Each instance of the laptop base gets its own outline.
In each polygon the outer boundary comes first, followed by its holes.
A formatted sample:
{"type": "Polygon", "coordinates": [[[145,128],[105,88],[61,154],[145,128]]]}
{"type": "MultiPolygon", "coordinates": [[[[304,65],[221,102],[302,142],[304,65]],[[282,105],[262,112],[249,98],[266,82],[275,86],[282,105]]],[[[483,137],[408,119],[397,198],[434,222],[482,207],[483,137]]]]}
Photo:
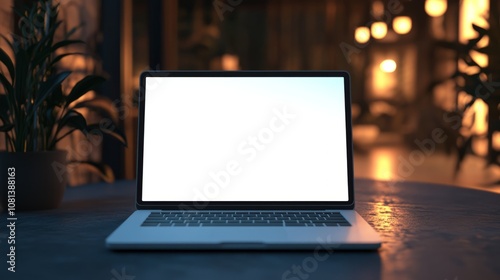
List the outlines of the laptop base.
{"type": "Polygon", "coordinates": [[[150,210],[137,210],[106,239],[106,246],[113,250],[316,250],[374,250],[379,248],[381,244],[380,237],[368,223],[354,210],[334,210],[340,212],[352,225],[348,227],[291,227],[285,226],[277,227],[235,226],[213,227],[146,227],[141,225],[151,212],[150,210]]]}

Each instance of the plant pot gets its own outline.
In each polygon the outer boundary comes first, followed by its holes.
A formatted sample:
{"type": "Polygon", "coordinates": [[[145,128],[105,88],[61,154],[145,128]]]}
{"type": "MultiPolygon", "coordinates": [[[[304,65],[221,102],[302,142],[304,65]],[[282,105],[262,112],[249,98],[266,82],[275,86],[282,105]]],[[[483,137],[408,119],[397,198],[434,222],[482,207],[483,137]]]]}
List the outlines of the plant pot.
{"type": "MultiPolygon", "coordinates": [[[[0,152],[0,204],[4,212],[8,208],[14,205],[9,205],[9,195],[8,191],[12,189],[12,183],[15,186],[15,211],[38,210],[44,210],[58,208],[61,202],[67,183],[66,161],[67,151],[45,151],[43,152],[30,152],[22,153],[0,152]],[[15,176],[9,176],[9,170],[15,172],[10,174],[15,176]]],[[[10,202],[13,201],[11,196],[10,202]]]]}

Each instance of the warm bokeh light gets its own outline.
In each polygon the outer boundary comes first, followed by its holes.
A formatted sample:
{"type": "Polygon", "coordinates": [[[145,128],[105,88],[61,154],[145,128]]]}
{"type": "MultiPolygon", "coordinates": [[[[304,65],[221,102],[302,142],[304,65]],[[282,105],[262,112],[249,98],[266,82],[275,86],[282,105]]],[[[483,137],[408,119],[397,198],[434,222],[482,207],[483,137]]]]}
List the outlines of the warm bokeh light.
{"type": "Polygon", "coordinates": [[[370,94],[371,98],[377,99],[387,100],[391,99],[396,98],[396,94],[399,82],[395,74],[386,72],[381,69],[381,65],[387,59],[395,57],[397,55],[394,53],[388,53],[386,54],[376,54],[373,58],[373,62],[370,66],[369,70],[371,74],[369,81],[369,86],[370,94]]]}
{"type": "Polygon", "coordinates": [[[384,5],[382,1],[374,1],[372,5],[372,13],[375,18],[381,18],[383,15],[384,17],[385,10],[384,5]]]}
{"type": "Polygon", "coordinates": [[[425,5],[425,10],[428,15],[432,17],[439,17],[444,15],[447,10],[447,0],[426,0],[425,5]]]}
{"type": "Polygon", "coordinates": [[[498,151],[499,149],[500,151],[500,132],[494,132],[493,137],[493,148],[498,151]]]}
{"type": "Polygon", "coordinates": [[[222,56],[222,68],[223,70],[232,71],[239,70],[239,60],[238,56],[229,54],[226,54],[222,56]]]}
{"type": "Polygon", "coordinates": [[[370,39],[370,29],[367,27],[363,27],[365,26],[356,28],[355,33],[355,39],[358,43],[363,44],[367,43],[370,39]]]}
{"type": "Polygon", "coordinates": [[[370,145],[374,143],[379,135],[380,135],[380,130],[377,126],[373,125],[363,125],[359,124],[361,125],[357,125],[352,129],[353,137],[354,141],[359,144],[364,145],[370,145]]]}
{"type": "Polygon", "coordinates": [[[488,139],[486,138],[473,138],[472,143],[472,149],[475,154],[479,156],[487,156],[488,152],[488,139]]]}
{"type": "Polygon", "coordinates": [[[378,231],[382,233],[387,232],[389,232],[393,230],[393,225],[394,221],[392,208],[386,203],[382,201],[374,204],[375,211],[376,215],[377,222],[375,228],[378,231]]]}
{"type": "MultiPolygon", "coordinates": [[[[488,28],[489,24],[486,18],[488,18],[489,4],[489,0],[463,0],[460,12],[459,40],[463,43],[467,43],[469,39],[477,37],[477,32],[472,28],[472,24],[474,24],[484,28],[488,28]]],[[[482,67],[486,67],[488,64],[488,57],[484,54],[473,52],[472,55],[473,59],[482,67]]],[[[488,42],[488,37],[479,42],[480,47],[484,47],[488,42]]],[[[466,72],[470,72],[465,69],[468,66],[463,66],[460,70],[466,72]]]]}
{"type": "MultiPolygon", "coordinates": [[[[487,118],[488,112],[488,106],[482,99],[477,99],[469,110],[466,111],[463,117],[461,133],[466,137],[470,137],[472,135],[486,135],[488,128],[487,118]]],[[[476,138],[473,140],[472,147],[473,150],[477,155],[484,156],[487,154],[488,147],[488,143],[486,138],[476,138]]],[[[460,104],[464,104],[470,102],[472,98],[469,94],[461,93],[458,100],[460,104]]]]}
{"type": "Polygon", "coordinates": [[[394,161],[391,157],[386,154],[381,153],[377,158],[376,162],[375,173],[377,180],[389,181],[395,179],[392,173],[392,172],[394,168],[394,161]]]}
{"type": "Polygon", "coordinates": [[[412,27],[412,20],[410,17],[406,16],[399,16],[393,19],[393,28],[395,32],[402,35],[407,34],[411,31],[412,27]]]}
{"type": "MultiPolygon", "coordinates": [[[[489,0],[463,0],[460,8],[459,37],[459,41],[466,44],[469,40],[477,37],[477,32],[472,28],[472,24],[474,24],[487,29],[489,25],[487,20],[489,8],[490,10],[489,0]]],[[[487,119],[488,113],[488,105],[482,100],[478,99],[470,109],[470,113],[464,115],[463,122],[464,127],[472,126],[470,133],[477,135],[483,135],[487,133],[488,127],[487,119]]],[[[487,155],[488,143],[486,139],[475,139],[473,142],[472,148],[477,155],[487,155]]],[[[472,58],[482,67],[488,66],[488,56],[474,51],[471,54],[472,58]]],[[[468,66],[465,62],[460,61],[458,66],[460,71],[470,74],[474,74],[478,72],[480,68],[468,66]]],[[[484,47],[489,43],[488,37],[479,42],[480,47],[484,47]]]]}
{"type": "Polygon", "coordinates": [[[474,121],[474,127],[473,127],[475,134],[482,135],[487,133],[488,127],[487,119],[488,109],[488,105],[482,100],[481,99],[477,99],[472,107],[473,111],[475,112],[474,121]]]}
{"type": "Polygon", "coordinates": [[[384,39],[387,34],[387,24],[384,22],[374,22],[371,26],[371,34],[373,38],[378,39],[384,39]]]}
{"type": "Polygon", "coordinates": [[[380,65],[380,68],[383,72],[388,73],[392,73],[396,71],[397,67],[397,65],[395,61],[391,59],[387,59],[387,60],[382,61],[380,65]]]}

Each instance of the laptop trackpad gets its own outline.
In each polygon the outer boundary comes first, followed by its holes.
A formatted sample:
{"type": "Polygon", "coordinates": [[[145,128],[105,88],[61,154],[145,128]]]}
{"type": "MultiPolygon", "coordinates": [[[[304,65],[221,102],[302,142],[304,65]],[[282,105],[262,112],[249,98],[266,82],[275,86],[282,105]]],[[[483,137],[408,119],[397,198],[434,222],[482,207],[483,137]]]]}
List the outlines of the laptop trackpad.
{"type": "Polygon", "coordinates": [[[188,228],[184,229],[187,231],[182,235],[188,238],[192,238],[195,240],[200,240],[200,238],[207,243],[217,243],[228,247],[239,245],[236,247],[241,248],[241,245],[251,248],[261,248],[265,247],[267,243],[274,243],[279,242],[287,237],[287,233],[284,227],[209,227],[204,228],[198,228],[195,230],[188,228]],[[195,232],[191,237],[190,232],[195,232]]]}

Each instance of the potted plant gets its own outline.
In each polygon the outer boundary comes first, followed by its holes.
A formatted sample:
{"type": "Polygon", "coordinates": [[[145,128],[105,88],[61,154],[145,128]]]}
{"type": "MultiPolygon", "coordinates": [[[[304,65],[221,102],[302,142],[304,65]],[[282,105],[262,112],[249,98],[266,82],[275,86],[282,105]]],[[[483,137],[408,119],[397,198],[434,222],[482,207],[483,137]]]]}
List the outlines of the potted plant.
{"type": "Polygon", "coordinates": [[[59,4],[54,5],[52,0],[40,0],[18,12],[20,34],[13,36],[12,41],[7,40],[14,56],[13,62],[5,50],[0,50],[0,63],[6,71],[0,73],[0,137],[4,137],[6,151],[0,152],[0,203],[4,209],[14,206],[16,210],[55,209],[61,202],[67,181],[65,169],[68,164],[81,164],[90,166],[107,180],[113,180],[111,168],[96,162],[88,161],[66,162],[67,151],[57,149],[56,143],[75,132],[80,132],[89,137],[98,137],[108,133],[126,146],[126,140],[115,124],[118,119],[116,110],[112,110],[111,101],[102,97],[96,97],[85,100],[81,99],[105,81],[103,77],[92,75],[86,76],[73,86],[64,83],[71,71],[60,71],[57,66],[60,59],[75,54],[64,52],[65,47],[83,42],[66,38],[56,42],[55,34],[62,22],[58,18],[59,4]],[[82,108],[97,111],[102,118],[100,122],[89,124],[85,116],[81,113],[82,108]],[[62,90],[69,86],[69,91],[62,90]]]}

